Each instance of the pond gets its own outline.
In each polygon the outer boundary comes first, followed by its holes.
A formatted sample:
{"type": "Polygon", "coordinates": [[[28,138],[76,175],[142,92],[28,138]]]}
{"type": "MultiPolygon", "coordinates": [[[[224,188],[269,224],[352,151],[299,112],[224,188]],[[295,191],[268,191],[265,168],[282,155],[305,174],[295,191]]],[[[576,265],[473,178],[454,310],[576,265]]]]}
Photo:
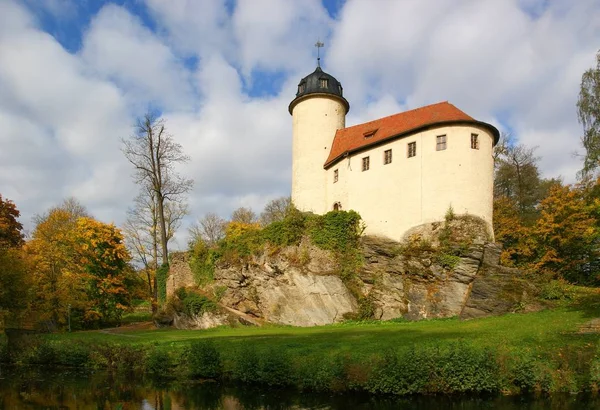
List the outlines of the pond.
{"type": "Polygon", "coordinates": [[[42,372],[33,370],[14,372],[3,368],[0,372],[0,409],[121,409],[166,410],[189,409],[311,409],[326,410],[330,409],[389,410],[393,409],[428,410],[449,409],[472,410],[489,409],[512,410],[522,409],[537,410],[572,410],[600,409],[600,398],[589,395],[557,395],[550,397],[506,397],[502,396],[482,397],[412,397],[408,398],[380,397],[350,393],[342,394],[324,394],[243,386],[225,386],[212,382],[189,384],[166,384],[160,385],[146,381],[115,378],[105,373],[42,372]]]}

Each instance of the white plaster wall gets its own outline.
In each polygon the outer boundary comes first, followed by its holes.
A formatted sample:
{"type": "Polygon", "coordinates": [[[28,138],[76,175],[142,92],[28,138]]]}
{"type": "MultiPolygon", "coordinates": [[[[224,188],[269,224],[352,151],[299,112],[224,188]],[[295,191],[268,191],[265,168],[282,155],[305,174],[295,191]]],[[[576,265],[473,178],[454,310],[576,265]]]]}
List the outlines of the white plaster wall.
{"type": "Polygon", "coordinates": [[[492,230],[493,196],[493,136],[483,128],[462,125],[430,129],[351,156],[337,163],[327,170],[327,211],[332,210],[335,202],[340,202],[344,210],[353,209],[360,213],[367,226],[366,233],[386,236],[399,241],[405,232],[412,227],[425,223],[443,220],[450,205],[456,214],[468,213],[483,218],[492,230]],[[436,151],[436,137],[440,135],[447,135],[447,150],[436,151]],[[417,156],[407,158],[407,144],[417,141],[417,156]],[[471,133],[479,135],[479,149],[471,149],[471,133]],[[370,170],[362,172],[362,159],[365,155],[370,157],[370,170]],[[392,163],[384,166],[384,152],[392,148],[392,163]],[[339,169],[339,181],[333,184],[333,171],[339,169]]]}
{"type": "Polygon", "coordinates": [[[292,166],[292,201],[299,210],[321,214],[325,213],[330,209],[326,206],[328,174],[323,167],[329,154],[336,131],[345,127],[345,107],[337,98],[319,95],[306,97],[295,105],[292,112],[293,121],[292,166]]]}

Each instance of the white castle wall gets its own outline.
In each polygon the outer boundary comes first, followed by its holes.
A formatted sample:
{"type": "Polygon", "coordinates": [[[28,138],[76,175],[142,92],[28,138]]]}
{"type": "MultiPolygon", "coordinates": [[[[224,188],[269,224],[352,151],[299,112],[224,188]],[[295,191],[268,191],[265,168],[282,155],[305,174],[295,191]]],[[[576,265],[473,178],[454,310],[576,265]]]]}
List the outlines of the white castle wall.
{"type": "Polygon", "coordinates": [[[322,94],[313,94],[305,97],[294,105],[292,112],[293,121],[292,168],[292,201],[299,210],[313,212],[319,214],[326,213],[329,209],[326,202],[327,174],[323,166],[330,151],[332,142],[336,131],[345,127],[345,120],[346,108],[339,99],[322,94]]]}
{"type": "MultiPolygon", "coordinates": [[[[366,224],[366,234],[381,235],[400,240],[408,229],[421,224],[443,220],[450,205],[456,214],[468,213],[483,218],[492,230],[493,196],[493,136],[484,128],[462,125],[441,127],[424,131],[353,155],[337,163],[326,171],[326,208],[322,213],[332,210],[335,202],[339,202],[344,210],[353,209],[360,213],[366,224]],[[440,135],[447,135],[447,150],[436,151],[436,137],[440,135]],[[417,142],[417,153],[415,157],[407,158],[407,145],[411,142],[417,142]],[[384,150],[392,149],[392,163],[384,166],[384,150]],[[479,149],[471,149],[471,137],[473,133],[479,135],[479,149]],[[370,157],[370,170],[362,172],[362,157],[370,157]],[[337,184],[332,181],[335,169],[339,175],[337,184]]],[[[318,179],[319,161],[325,157],[321,156],[314,159],[315,166],[312,178],[318,179]]],[[[303,199],[303,205],[309,203],[311,197],[295,194],[303,199]]],[[[316,195],[311,201],[319,200],[316,195]]]]}

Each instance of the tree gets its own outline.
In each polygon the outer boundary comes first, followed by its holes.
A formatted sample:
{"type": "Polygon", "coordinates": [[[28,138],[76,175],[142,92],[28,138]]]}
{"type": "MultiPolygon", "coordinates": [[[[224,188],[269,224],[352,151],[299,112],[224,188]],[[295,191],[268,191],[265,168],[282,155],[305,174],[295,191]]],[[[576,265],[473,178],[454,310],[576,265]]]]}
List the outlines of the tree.
{"type": "Polygon", "coordinates": [[[260,221],[263,226],[269,225],[274,222],[283,220],[289,212],[292,205],[291,197],[287,196],[274,199],[267,203],[260,217],[260,221]]]}
{"type": "Polygon", "coordinates": [[[29,264],[25,254],[23,253],[22,248],[23,243],[22,226],[17,219],[20,214],[15,204],[9,200],[3,200],[0,194],[0,320],[7,312],[13,319],[27,307],[30,284],[29,264]]]}
{"type": "Polygon", "coordinates": [[[123,242],[123,237],[120,231],[113,225],[100,222],[88,217],[78,218],[75,230],[74,249],[77,264],[83,269],[79,273],[80,279],[85,285],[87,300],[87,308],[85,312],[85,318],[87,322],[120,320],[122,313],[130,307],[131,297],[127,281],[128,263],[131,258],[123,242]]]}
{"type": "Polygon", "coordinates": [[[207,213],[204,217],[200,219],[189,228],[190,237],[190,244],[194,244],[200,240],[210,247],[215,245],[220,240],[224,238],[225,234],[226,221],[218,215],[214,213],[207,213]]]}
{"type": "Polygon", "coordinates": [[[0,248],[14,248],[22,246],[23,242],[23,236],[21,232],[23,228],[21,223],[17,220],[20,215],[20,213],[13,202],[9,200],[4,200],[0,193],[0,248]]]}
{"type": "Polygon", "coordinates": [[[588,177],[597,170],[600,164],[600,50],[596,55],[596,67],[588,69],[583,73],[580,88],[579,97],[577,103],[577,109],[578,119],[583,127],[583,135],[581,139],[585,152],[583,168],[580,172],[580,176],[584,178],[588,177]]]}
{"type": "Polygon", "coordinates": [[[244,207],[240,207],[233,211],[231,218],[231,222],[235,222],[243,224],[253,224],[257,221],[256,214],[252,210],[252,209],[244,207]]]}
{"type": "Polygon", "coordinates": [[[175,172],[174,165],[187,162],[190,158],[184,154],[182,146],[174,141],[172,136],[167,132],[164,120],[157,118],[153,115],[148,113],[142,118],[138,120],[135,133],[127,140],[123,140],[123,152],[126,157],[135,168],[135,180],[153,193],[156,205],[156,213],[158,217],[158,227],[160,242],[162,265],[168,265],[168,246],[169,230],[166,204],[173,201],[190,191],[193,183],[191,179],[184,178],[175,172]]]}
{"type": "MultiPolygon", "coordinates": [[[[156,271],[159,265],[158,260],[163,258],[159,232],[159,216],[157,210],[156,196],[154,190],[146,186],[135,199],[133,208],[128,209],[128,217],[123,228],[127,245],[137,265],[146,277],[149,294],[153,302],[152,307],[156,305],[157,296],[156,271]]],[[[165,216],[167,223],[167,242],[171,240],[179,226],[183,217],[188,213],[187,206],[184,202],[179,200],[165,203],[165,216]]]]}
{"type": "Polygon", "coordinates": [[[552,186],[547,197],[540,204],[540,217],[532,229],[532,234],[536,240],[535,249],[536,255],[534,269],[551,271],[572,282],[584,284],[597,283],[597,273],[588,272],[585,268],[591,261],[595,261],[598,256],[598,247],[599,231],[597,227],[598,222],[594,216],[594,212],[600,204],[596,202],[591,206],[584,199],[585,192],[579,187],[562,186],[557,184],[552,186]]]}
{"type": "Polygon", "coordinates": [[[128,306],[131,288],[135,284],[128,275],[130,268],[128,264],[129,256],[123,244],[121,233],[112,225],[105,224],[87,216],[78,216],[87,213],[82,206],[74,206],[73,200],[68,200],[59,206],[36,218],[38,222],[31,239],[26,245],[26,250],[31,259],[31,268],[35,298],[32,308],[39,320],[48,322],[58,326],[65,326],[69,310],[74,326],[89,325],[119,318],[124,308],[128,306]]]}

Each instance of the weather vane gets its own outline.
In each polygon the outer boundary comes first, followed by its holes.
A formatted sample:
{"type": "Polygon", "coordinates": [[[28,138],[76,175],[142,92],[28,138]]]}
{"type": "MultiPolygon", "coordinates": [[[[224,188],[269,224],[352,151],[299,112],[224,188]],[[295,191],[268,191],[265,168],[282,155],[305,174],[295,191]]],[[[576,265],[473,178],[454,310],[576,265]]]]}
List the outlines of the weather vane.
{"type": "Polygon", "coordinates": [[[320,48],[323,47],[324,47],[324,43],[319,40],[318,40],[315,45],[316,48],[317,46],[318,53],[317,64],[318,62],[318,67],[320,67],[320,48]]]}

